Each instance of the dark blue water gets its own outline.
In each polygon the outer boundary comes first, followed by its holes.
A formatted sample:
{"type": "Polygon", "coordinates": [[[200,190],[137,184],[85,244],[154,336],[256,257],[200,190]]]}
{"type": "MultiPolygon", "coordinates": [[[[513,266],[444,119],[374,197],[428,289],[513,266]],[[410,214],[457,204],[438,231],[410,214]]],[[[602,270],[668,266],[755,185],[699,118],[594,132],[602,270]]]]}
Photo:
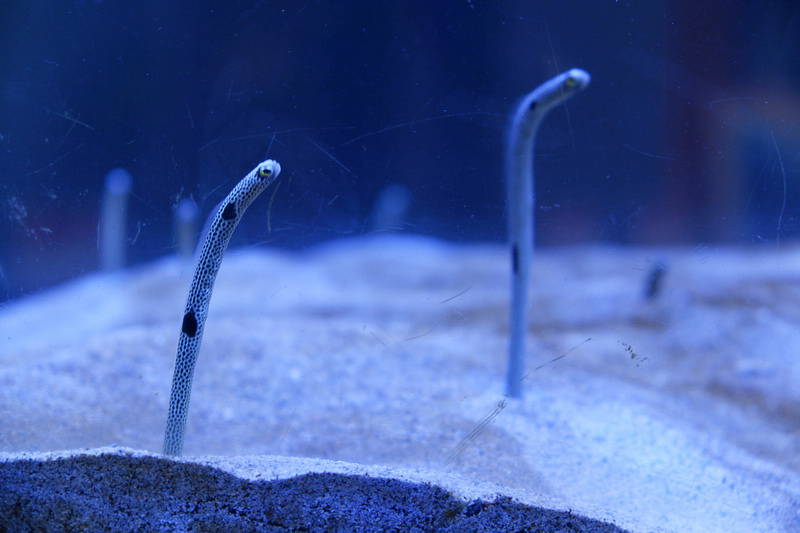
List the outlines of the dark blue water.
{"type": "Polygon", "coordinates": [[[382,191],[395,191],[403,208],[387,228],[459,241],[505,240],[503,150],[507,116],[518,98],[559,72],[578,66],[593,74],[591,87],[548,115],[536,143],[537,245],[603,241],[629,244],[730,242],[781,245],[797,237],[800,184],[800,6],[787,2],[539,2],[534,0],[369,2],[180,2],[5,1],[0,8],[0,299],[10,299],[99,268],[98,227],[104,178],[113,168],[125,168],[134,179],[127,217],[127,262],[133,264],[175,253],[173,214],[180,199],[193,198],[205,216],[242,176],[267,156],[279,160],[283,168],[280,184],[254,203],[234,237],[233,246],[269,245],[290,248],[387,229],[377,219],[382,191]]]}

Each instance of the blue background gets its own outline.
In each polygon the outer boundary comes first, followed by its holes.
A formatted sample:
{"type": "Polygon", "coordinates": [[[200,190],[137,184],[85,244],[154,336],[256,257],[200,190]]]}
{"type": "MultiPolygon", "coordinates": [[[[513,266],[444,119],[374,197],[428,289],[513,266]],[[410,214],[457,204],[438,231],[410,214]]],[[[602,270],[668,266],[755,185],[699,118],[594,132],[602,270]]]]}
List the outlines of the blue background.
{"type": "Polygon", "coordinates": [[[608,242],[632,245],[742,243],[782,244],[798,236],[800,157],[800,7],[792,2],[441,1],[375,2],[178,2],[143,0],[137,2],[28,0],[3,2],[0,8],[0,299],[9,299],[98,268],[97,232],[104,178],[113,167],[127,168],[134,180],[129,217],[131,264],[175,254],[172,219],[177,200],[193,197],[205,216],[242,176],[268,155],[284,167],[266,225],[270,197],[258,198],[236,232],[232,246],[265,244],[299,249],[321,241],[373,232],[375,200],[388,184],[402,184],[410,194],[412,207],[398,229],[463,242],[505,240],[503,146],[508,114],[518,98],[561,71],[578,66],[593,74],[591,87],[548,115],[536,143],[537,246],[608,242]]]}

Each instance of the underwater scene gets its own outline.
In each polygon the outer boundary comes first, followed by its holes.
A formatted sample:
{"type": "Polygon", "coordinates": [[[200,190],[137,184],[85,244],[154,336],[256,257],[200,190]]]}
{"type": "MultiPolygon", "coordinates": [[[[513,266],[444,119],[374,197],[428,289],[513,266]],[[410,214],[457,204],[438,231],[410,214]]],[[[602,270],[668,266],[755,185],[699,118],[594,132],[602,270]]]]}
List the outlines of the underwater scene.
{"type": "Polygon", "coordinates": [[[509,531],[800,532],[800,4],[790,2],[465,0],[373,2],[291,1],[117,2],[106,0],[4,2],[0,16],[0,531],[509,531]]]}

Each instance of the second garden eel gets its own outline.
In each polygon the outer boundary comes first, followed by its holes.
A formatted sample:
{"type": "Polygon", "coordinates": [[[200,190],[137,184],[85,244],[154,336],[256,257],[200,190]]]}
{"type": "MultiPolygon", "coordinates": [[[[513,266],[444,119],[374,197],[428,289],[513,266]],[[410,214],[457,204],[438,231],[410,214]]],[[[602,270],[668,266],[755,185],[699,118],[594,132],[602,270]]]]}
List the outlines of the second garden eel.
{"type": "Polygon", "coordinates": [[[528,313],[528,293],[531,260],[534,238],[534,188],[533,155],[535,137],[542,120],[551,109],[587,87],[590,81],[590,74],[580,69],[571,69],[547,81],[524,97],[511,117],[506,158],[506,174],[509,240],[511,251],[511,272],[512,282],[510,314],[509,357],[506,390],[510,397],[521,398],[528,313]]]}
{"type": "Polygon", "coordinates": [[[200,346],[214,283],[225,251],[233,233],[246,209],[262,191],[274,181],[281,171],[280,164],[273,160],[265,160],[258,165],[240,181],[221,203],[207,233],[197,264],[184,312],[173,377],[168,416],[162,452],[169,455],[180,456],[182,452],[194,370],[200,346]]]}

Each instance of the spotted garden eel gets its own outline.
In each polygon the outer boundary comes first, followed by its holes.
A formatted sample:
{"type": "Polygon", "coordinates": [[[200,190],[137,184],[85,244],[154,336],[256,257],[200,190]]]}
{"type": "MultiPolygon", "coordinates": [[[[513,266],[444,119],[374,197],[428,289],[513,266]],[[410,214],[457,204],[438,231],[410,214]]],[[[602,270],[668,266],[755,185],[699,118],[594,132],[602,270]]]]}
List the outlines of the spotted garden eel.
{"type": "Polygon", "coordinates": [[[522,383],[524,368],[525,340],[527,329],[528,299],[530,268],[534,238],[534,188],[533,153],[536,134],[544,117],[551,109],[587,87],[590,81],[590,74],[580,69],[571,69],[545,82],[522,99],[511,117],[506,158],[506,175],[509,239],[511,254],[512,285],[511,290],[509,356],[506,390],[510,397],[522,398],[522,383]]]}
{"type": "Polygon", "coordinates": [[[185,307],[177,351],[163,450],[166,455],[180,456],[182,452],[194,370],[200,346],[214,283],[225,251],[233,233],[246,209],[265,188],[272,183],[281,171],[280,164],[273,160],[265,160],[257,166],[239,182],[221,203],[209,228],[198,261],[185,307]]]}

